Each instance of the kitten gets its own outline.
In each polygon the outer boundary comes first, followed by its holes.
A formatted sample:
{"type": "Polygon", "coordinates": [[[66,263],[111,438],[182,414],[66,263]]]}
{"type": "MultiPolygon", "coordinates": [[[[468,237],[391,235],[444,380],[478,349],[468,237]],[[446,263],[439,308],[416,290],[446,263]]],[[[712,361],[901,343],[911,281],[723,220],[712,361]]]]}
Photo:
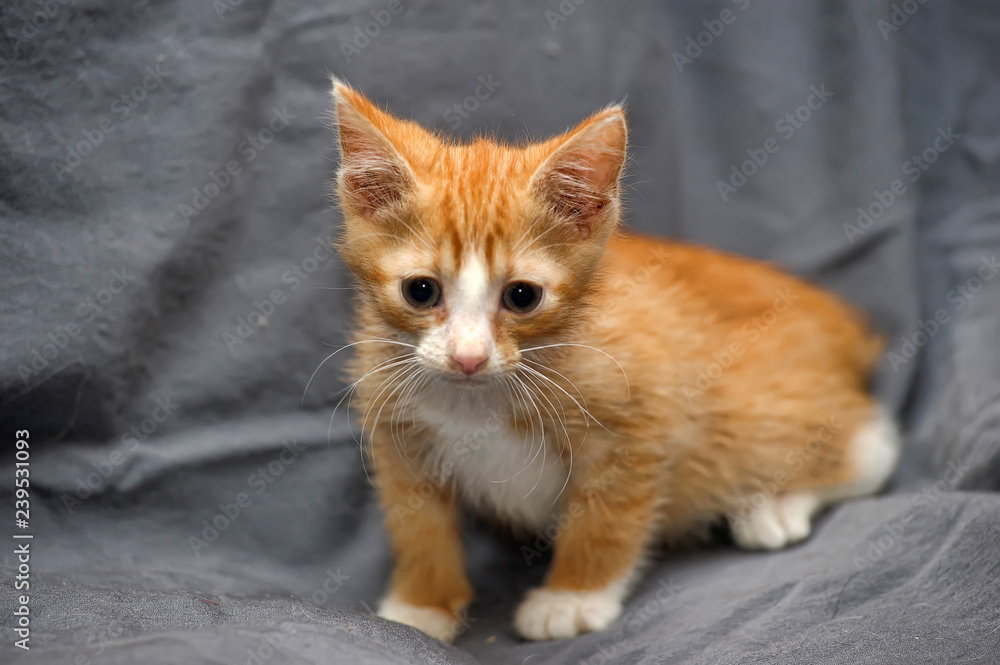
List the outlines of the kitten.
{"type": "Polygon", "coordinates": [[[620,178],[626,155],[627,129],[622,107],[607,107],[564,134],[540,143],[513,146],[486,137],[458,144],[380,110],[358,92],[335,80],[333,94],[341,158],[335,186],[344,220],[338,249],[359,283],[354,357],[350,365],[355,403],[396,561],[380,614],[444,640],[453,640],[473,593],[463,568],[458,512],[464,505],[532,536],[552,538],[553,560],[544,585],[526,595],[514,618],[520,635],[531,640],[565,638],[606,628],[615,620],[652,544],[704,537],[713,523],[728,521],[735,543],[747,549],[778,549],[808,537],[814,514],[834,502],[877,492],[895,467],[900,439],[889,415],[865,392],[866,381],[882,345],[867,332],[858,314],[836,298],[766,265],[712,250],[620,232],[620,178]]]}

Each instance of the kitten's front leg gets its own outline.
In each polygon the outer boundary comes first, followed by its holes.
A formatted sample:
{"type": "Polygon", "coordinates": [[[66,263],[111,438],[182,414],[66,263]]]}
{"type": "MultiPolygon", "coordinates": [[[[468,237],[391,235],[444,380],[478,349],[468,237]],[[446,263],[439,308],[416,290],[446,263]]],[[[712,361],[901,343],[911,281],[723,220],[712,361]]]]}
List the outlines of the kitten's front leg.
{"type": "Polygon", "coordinates": [[[389,590],[380,605],[378,613],[381,617],[413,626],[439,640],[451,642],[462,628],[463,613],[474,595],[464,570],[464,559],[459,527],[459,512],[453,496],[416,471],[409,469],[387,436],[376,433],[373,450],[382,508],[395,559],[389,590]]]}
{"type": "Polygon", "coordinates": [[[530,592],[516,612],[515,625],[522,637],[533,640],[560,639],[606,628],[618,617],[651,535],[657,499],[656,489],[660,466],[658,459],[624,454],[620,450],[618,454],[587,469],[574,485],[575,489],[561,509],[561,514],[568,517],[555,539],[553,563],[543,586],[530,592]]]}

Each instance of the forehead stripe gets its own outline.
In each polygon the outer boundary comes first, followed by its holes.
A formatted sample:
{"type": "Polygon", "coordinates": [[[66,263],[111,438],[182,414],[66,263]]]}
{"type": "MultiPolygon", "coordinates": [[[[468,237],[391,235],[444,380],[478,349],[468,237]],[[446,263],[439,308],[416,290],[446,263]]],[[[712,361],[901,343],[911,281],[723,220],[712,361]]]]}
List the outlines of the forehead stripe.
{"type": "Polygon", "coordinates": [[[457,270],[461,269],[464,250],[462,239],[458,229],[454,226],[449,226],[449,242],[452,250],[453,268],[457,270]]]}

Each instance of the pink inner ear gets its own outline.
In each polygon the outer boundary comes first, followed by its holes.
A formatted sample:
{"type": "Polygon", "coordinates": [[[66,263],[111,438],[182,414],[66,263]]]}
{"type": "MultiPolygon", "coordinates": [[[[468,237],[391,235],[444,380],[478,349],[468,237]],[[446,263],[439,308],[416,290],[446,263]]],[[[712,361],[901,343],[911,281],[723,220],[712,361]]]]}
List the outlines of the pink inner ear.
{"type": "Polygon", "coordinates": [[[399,173],[389,169],[378,169],[373,168],[363,171],[344,171],[344,186],[358,212],[366,216],[370,216],[383,207],[399,202],[403,198],[402,189],[404,180],[399,173]]]}
{"type": "Polygon", "coordinates": [[[546,198],[554,211],[574,225],[584,239],[590,237],[601,220],[601,215],[618,195],[618,178],[624,161],[626,134],[624,123],[619,111],[605,114],[587,122],[565,142],[545,164],[541,184],[546,198]]]}
{"type": "Polygon", "coordinates": [[[596,218],[610,202],[615,192],[615,185],[609,170],[599,162],[592,165],[585,165],[578,162],[569,161],[554,168],[546,178],[546,187],[549,201],[556,213],[572,222],[585,240],[591,235],[596,218]]]}
{"type": "Polygon", "coordinates": [[[551,205],[559,215],[565,217],[576,226],[584,240],[591,235],[594,220],[610,202],[610,197],[597,191],[582,187],[573,180],[555,177],[550,182],[551,189],[550,197],[551,205]]]}
{"type": "Polygon", "coordinates": [[[399,202],[403,197],[409,181],[399,160],[401,159],[383,137],[376,135],[377,130],[363,119],[358,117],[349,109],[342,106],[339,111],[342,160],[340,176],[343,189],[351,204],[359,214],[370,217],[382,208],[399,202]]]}

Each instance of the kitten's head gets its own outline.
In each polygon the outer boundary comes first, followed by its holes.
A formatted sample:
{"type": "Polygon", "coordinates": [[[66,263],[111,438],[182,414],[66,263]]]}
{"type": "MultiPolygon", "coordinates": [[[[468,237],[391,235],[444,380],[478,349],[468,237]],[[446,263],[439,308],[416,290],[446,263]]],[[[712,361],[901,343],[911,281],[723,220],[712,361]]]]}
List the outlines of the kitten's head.
{"type": "Polygon", "coordinates": [[[580,325],[591,302],[598,265],[605,246],[620,220],[619,180],[625,157],[627,133],[623,110],[616,105],[597,113],[569,131],[545,142],[514,146],[483,137],[461,145],[382,111],[349,86],[335,80],[333,94],[341,158],[335,185],[344,220],[339,250],[361,285],[361,319],[368,332],[414,344],[422,368],[464,387],[475,387],[512,371],[523,350],[564,341],[580,325]]]}

